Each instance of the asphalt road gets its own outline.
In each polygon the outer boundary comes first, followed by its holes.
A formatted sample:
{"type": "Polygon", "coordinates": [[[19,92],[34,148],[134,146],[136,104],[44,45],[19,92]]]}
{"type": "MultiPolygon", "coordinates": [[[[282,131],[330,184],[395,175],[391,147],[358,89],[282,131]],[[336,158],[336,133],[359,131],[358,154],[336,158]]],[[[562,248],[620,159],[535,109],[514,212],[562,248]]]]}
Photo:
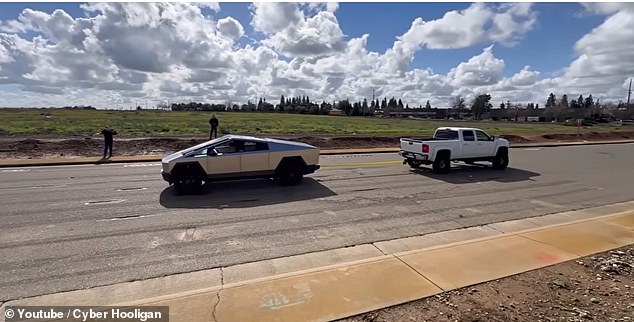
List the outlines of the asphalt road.
{"type": "Polygon", "coordinates": [[[511,167],[504,171],[456,164],[448,175],[434,175],[428,169],[414,170],[401,164],[397,154],[322,156],[322,169],[310,176],[299,187],[279,187],[268,181],[260,180],[209,184],[199,196],[176,196],[160,177],[160,163],[150,163],[18,168],[0,168],[0,301],[142,279],[349,246],[434,232],[626,201],[634,199],[634,144],[617,145],[511,149],[511,167]]]}

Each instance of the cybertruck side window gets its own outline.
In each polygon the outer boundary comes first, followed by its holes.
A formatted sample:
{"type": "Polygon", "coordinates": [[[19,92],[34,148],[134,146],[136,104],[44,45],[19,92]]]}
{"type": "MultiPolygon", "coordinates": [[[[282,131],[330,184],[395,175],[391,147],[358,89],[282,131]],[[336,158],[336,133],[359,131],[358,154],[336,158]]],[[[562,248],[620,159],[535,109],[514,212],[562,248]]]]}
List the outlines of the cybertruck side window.
{"type": "Polygon", "coordinates": [[[242,146],[241,142],[235,140],[231,140],[223,143],[215,147],[215,148],[218,153],[227,154],[242,152],[240,147],[242,146]]]}
{"type": "Polygon", "coordinates": [[[263,151],[267,151],[269,150],[268,143],[264,142],[263,142],[244,141],[244,152],[263,151]]]}
{"type": "Polygon", "coordinates": [[[197,150],[191,151],[185,154],[185,156],[190,157],[203,155],[207,155],[208,148],[206,147],[202,148],[197,150]]]}

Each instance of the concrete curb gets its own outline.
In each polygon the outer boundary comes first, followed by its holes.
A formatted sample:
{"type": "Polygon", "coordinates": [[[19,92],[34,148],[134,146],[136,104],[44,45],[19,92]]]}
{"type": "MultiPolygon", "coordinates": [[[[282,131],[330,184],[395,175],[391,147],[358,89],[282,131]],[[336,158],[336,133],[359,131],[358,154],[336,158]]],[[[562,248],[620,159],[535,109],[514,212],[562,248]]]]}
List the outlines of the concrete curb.
{"type": "MultiPolygon", "coordinates": [[[[100,159],[87,157],[69,158],[33,159],[0,159],[0,168],[15,167],[44,166],[99,164],[131,163],[138,162],[160,162],[163,156],[161,155],[147,155],[143,156],[131,156],[115,157],[105,162],[100,159]]],[[[516,144],[511,146],[511,148],[555,147],[566,146],[593,145],[624,144],[634,143],[634,140],[619,140],[617,141],[594,141],[572,142],[538,143],[516,144]]],[[[320,155],[360,154],[373,153],[395,153],[399,151],[399,148],[364,148],[362,149],[325,149],[320,151],[320,155]]]]}

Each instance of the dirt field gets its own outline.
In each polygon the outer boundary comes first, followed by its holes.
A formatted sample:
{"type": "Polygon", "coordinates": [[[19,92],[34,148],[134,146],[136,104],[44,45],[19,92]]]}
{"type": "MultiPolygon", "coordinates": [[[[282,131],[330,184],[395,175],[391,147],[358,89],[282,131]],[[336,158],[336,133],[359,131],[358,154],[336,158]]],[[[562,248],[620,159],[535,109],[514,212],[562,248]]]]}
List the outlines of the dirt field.
{"type": "Polygon", "coordinates": [[[341,322],[386,322],[409,321],[457,321],[461,322],[492,321],[634,321],[634,246],[630,246],[592,256],[465,288],[444,293],[424,299],[368,313],[339,321],[341,322]]]}
{"type": "MultiPolygon", "coordinates": [[[[99,137],[80,137],[70,138],[58,137],[32,138],[0,136],[0,158],[27,158],[50,157],[97,156],[101,155],[103,147],[103,140],[99,137]]],[[[122,156],[156,154],[160,155],[180,150],[204,142],[205,138],[200,137],[196,138],[172,137],[136,138],[116,137],[114,145],[114,155],[122,156]]],[[[319,135],[309,136],[271,135],[270,137],[295,140],[308,143],[324,149],[384,147],[398,147],[400,136],[339,136],[319,135]]],[[[588,132],[581,135],[571,134],[550,134],[533,136],[504,135],[512,143],[525,143],[608,140],[634,139],[634,131],[624,131],[620,132],[588,132]]]]}

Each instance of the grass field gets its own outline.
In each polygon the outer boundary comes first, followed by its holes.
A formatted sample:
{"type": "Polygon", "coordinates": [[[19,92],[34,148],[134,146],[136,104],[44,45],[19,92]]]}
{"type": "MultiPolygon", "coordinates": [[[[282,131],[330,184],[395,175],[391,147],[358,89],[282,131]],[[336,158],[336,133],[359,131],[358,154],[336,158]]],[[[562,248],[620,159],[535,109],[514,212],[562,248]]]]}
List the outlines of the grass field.
{"type": "MultiPolygon", "coordinates": [[[[430,135],[438,126],[455,126],[478,127],[494,135],[510,134],[521,135],[552,133],[575,133],[577,128],[558,124],[530,123],[455,121],[426,121],[406,119],[388,119],[365,117],[326,116],[266,113],[224,112],[215,114],[220,121],[219,133],[248,134],[332,134],[347,135],[351,134],[366,135],[430,135]]],[[[208,120],[211,112],[122,111],[47,109],[8,109],[0,109],[0,135],[92,135],[108,124],[122,135],[133,136],[156,136],[206,135],[209,130],[208,120]]],[[[589,128],[583,131],[620,131],[617,127],[602,125],[589,128]]]]}

